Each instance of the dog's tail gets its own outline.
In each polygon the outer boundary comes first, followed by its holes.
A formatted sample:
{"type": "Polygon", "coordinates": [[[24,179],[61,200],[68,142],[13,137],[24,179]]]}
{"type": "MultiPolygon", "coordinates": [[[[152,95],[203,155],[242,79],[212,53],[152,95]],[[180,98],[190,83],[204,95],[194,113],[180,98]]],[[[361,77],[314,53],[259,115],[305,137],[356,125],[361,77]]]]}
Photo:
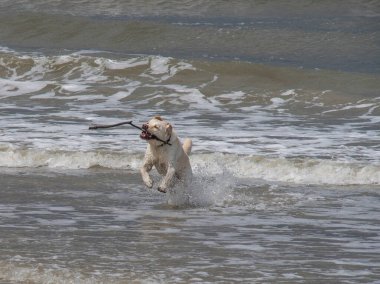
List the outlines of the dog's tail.
{"type": "Polygon", "coordinates": [[[190,154],[192,147],[192,140],[188,138],[187,137],[184,141],[182,146],[184,151],[187,155],[191,155],[190,154]]]}

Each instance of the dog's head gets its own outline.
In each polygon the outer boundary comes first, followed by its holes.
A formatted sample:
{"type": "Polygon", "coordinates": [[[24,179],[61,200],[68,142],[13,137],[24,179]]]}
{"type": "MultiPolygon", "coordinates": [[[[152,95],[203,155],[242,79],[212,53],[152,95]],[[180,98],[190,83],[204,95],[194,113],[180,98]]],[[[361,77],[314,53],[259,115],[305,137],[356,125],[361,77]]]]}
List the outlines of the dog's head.
{"type": "Polygon", "coordinates": [[[142,126],[143,131],[141,132],[140,137],[141,139],[149,141],[151,143],[157,143],[161,144],[163,143],[159,141],[154,138],[156,137],[163,141],[166,141],[170,139],[172,132],[172,125],[164,120],[159,116],[156,116],[143,125],[142,126]]]}

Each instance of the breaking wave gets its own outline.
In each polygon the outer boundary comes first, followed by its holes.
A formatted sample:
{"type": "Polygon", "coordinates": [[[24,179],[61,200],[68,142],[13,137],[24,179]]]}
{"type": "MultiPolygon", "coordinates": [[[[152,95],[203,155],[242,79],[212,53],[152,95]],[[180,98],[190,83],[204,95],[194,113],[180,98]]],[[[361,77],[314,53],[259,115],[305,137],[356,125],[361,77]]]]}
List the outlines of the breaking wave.
{"type": "MultiPolygon", "coordinates": [[[[345,162],[323,159],[299,158],[276,158],[260,156],[216,153],[196,153],[190,156],[192,165],[195,174],[218,175],[227,172],[238,178],[244,178],[259,179],[276,182],[283,182],[299,184],[359,185],[380,184],[380,164],[364,164],[352,162],[345,162]]],[[[129,152],[95,151],[74,151],[31,149],[16,148],[11,146],[5,146],[0,149],[0,167],[16,168],[20,167],[44,167],[56,169],[88,169],[96,167],[137,171],[141,165],[143,158],[143,152],[133,153],[129,152]]]]}

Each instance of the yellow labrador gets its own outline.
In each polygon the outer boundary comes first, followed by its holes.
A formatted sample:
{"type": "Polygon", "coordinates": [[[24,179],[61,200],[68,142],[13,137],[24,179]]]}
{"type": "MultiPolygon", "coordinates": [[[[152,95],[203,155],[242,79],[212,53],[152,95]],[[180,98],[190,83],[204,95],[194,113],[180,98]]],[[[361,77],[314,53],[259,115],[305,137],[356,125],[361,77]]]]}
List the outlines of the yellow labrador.
{"type": "Polygon", "coordinates": [[[188,155],[191,153],[192,143],[191,139],[185,139],[183,145],[181,143],[173,129],[171,124],[167,122],[160,117],[156,116],[143,125],[140,137],[148,142],[148,144],[144,159],[143,165],[140,169],[143,181],[147,187],[152,188],[153,184],[153,181],[149,174],[149,173],[154,165],[158,172],[163,178],[158,187],[159,191],[164,193],[173,186],[176,180],[180,180],[186,185],[192,180],[192,171],[188,155]]]}

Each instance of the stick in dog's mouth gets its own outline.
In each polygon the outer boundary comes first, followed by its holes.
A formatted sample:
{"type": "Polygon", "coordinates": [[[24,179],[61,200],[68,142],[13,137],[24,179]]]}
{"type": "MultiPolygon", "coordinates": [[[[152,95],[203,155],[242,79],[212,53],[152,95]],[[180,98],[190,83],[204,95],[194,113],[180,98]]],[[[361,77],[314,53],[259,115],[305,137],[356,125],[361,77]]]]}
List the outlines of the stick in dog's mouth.
{"type": "Polygon", "coordinates": [[[140,135],[140,138],[144,140],[150,140],[154,138],[152,134],[149,132],[148,131],[148,124],[143,124],[141,129],[142,131],[140,135]]]}
{"type": "Polygon", "coordinates": [[[159,138],[155,135],[149,132],[148,129],[149,128],[148,124],[143,124],[141,129],[142,131],[140,135],[140,138],[144,140],[150,140],[154,139],[159,141],[163,143],[161,146],[166,145],[173,145],[170,143],[169,142],[171,138],[171,135],[167,141],[165,141],[159,138]]]}
{"type": "Polygon", "coordinates": [[[159,138],[156,136],[148,132],[148,126],[147,124],[143,124],[142,127],[140,127],[132,123],[132,121],[128,121],[126,122],[122,122],[110,125],[92,125],[88,128],[91,130],[93,130],[101,128],[110,128],[126,124],[128,124],[136,128],[141,130],[140,138],[144,140],[148,140],[155,139],[164,143],[164,144],[171,145],[169,142],[170,138],[168,141],[164,141],[159,138]]]}
{"type": "Polygon", "coordinates": [[[140,138],[144,140],[149,140],[153,139],[153,135],[150,133],[144,130],[143,130],[140,135],[140,138]]]}

